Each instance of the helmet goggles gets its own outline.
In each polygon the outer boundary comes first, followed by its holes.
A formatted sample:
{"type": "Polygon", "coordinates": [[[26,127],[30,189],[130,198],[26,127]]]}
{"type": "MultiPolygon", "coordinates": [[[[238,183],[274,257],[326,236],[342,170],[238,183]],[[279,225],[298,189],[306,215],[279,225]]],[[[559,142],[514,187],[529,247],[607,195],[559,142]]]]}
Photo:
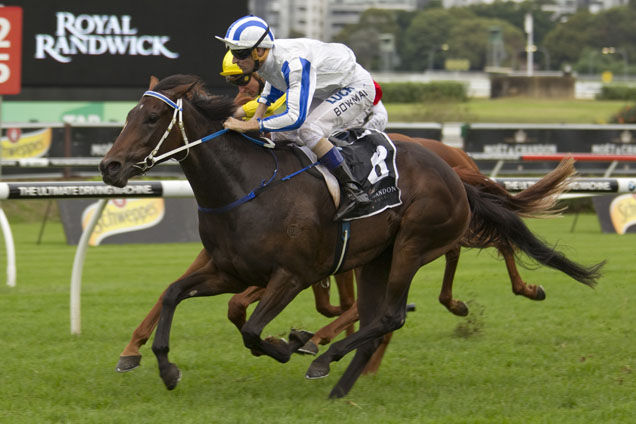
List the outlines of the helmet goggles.
{"type": "Polygon", "coordinates": [[[270,29],[268,24],[264,32],[252,47],[243,49],[230,49],[231,53],[238,60],[242,60],[246,59],[250,56],[253,49],[257,48],[267,35],[270,29]]]}
{"type": "Polygon", "coordinates": [[[246,85],[250,82],[252,77],[251,74],[240,74],[242,75],[227,76],[226,79],[227,82],[233,85],[241,87],[246,85]]]}

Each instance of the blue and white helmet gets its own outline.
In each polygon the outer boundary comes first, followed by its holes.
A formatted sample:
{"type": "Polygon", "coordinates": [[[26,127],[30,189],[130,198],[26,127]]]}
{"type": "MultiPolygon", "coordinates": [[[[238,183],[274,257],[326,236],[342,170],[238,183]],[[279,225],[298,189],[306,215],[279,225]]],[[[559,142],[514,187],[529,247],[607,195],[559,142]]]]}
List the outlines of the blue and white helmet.
{"type": "Polygon", "coordinates": [[[239,19],[230,25],[226,33],[225,38],[214,36],[219,40],[225,43],[227,47],[233,50],[245,49],[249,49],[257,47],[270,48],[274,47],[274,37],[267,23],[261,18],[252,15],[248,15],[239,19]]]}

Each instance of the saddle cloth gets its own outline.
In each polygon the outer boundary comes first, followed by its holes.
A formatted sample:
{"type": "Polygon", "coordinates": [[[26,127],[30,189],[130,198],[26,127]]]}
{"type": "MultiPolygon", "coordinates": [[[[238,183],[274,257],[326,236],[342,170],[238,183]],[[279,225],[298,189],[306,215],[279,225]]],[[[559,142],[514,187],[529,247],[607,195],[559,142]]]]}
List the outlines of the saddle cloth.
{"type": "MultiPolygon", "coordinates": [[[[372,216],[390,208],[401,205],[401,192],[398,186],[399,175],[396,165],[396,150],[395,146],[385,133],[376,130],[361,128],[356,128],[332,134],[329,140],[340,149],[342,155],[349,166],[353,175],[372,200],[371,204],[356,209],[353,216],[344,220],[353,220],[372,216]]],[[[315,166],[324,177],[328,188],[333,197],[335,206],[338,207],[340,199],[340,189],[337,181],[329,171],[322,165],[315,166]]],[[[305,147],[298,147],[315,163],[316,157],[312,151],[305,147]]]]}

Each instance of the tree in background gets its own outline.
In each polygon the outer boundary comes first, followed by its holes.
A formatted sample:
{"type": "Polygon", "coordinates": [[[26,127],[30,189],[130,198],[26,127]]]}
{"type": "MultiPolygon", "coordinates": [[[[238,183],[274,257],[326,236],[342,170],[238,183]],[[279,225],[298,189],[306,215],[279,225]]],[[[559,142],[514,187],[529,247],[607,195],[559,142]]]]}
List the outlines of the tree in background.
{"type": "Polygon", "coordinates": [[[633,42],[636,38],[636,6],[630,5],[606,10],[597,14],[591,14],[584,10],[569,17],[567,21],[559,24],[544,37],[544,45],[548,50],[557,69],[562,68],[566,63],[572,65],[577,72],[584,73],[596,73],[609,68],[620,73],[625,62],[634,64],[634,58],[636,53],[633,42]],[[613,47],[614,49],[610,56],[603,57],[603,48],[613,47]]]}
{"type": "Polygon", "coordinates": [[[580,73],[597,73],[608,69],[619,75],[626,73],[633,75],[636,67],[636,47],[633,42],[636,38],[636,0],[630,0],[629,5],[606,10],[594,15],[584,10],[557,22],[548,13],[541,10],[541,5],[551,0],[539,0],[520,3],[496,1],[491,4],[457,8],[443,9],[440,1],[428,2],[425,8],[413,12],[375,9],[370,9],[363,13],[358,24],[346,26],[334,39],[349,45],[357,55],[359,62],[372,71],[381,69],[380,35],[389,33],[394,36],[397,53],[401,63],[399,70],[421,72],[430,68],[443,69],[445,59],[469,59],[471,70],[483,70],[487,60],[489,30],[495,25],[501,29],[507,58],[500,65],[519,69],[524,58],[525,44],[524,21],[526,13],[532,13],[534,20],[534,41],[538,48],[538,60],[543,62],[544,70],[549,56],[550,69],[562,69],[567,63],[580,73]],[[603,47],[615,47],[605,51],[609,54],[603,55],[603,47]],[[625,63],[633,66],[626,70],[625,63]]]}

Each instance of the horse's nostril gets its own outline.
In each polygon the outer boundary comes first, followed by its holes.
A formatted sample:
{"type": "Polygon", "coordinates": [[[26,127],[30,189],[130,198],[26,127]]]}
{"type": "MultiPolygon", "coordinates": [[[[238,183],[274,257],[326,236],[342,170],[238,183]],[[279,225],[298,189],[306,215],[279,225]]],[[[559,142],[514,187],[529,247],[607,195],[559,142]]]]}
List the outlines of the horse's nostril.
{"type": "Polygon", "coordinates": [[[104,160],[100,162],[99,167],[102,174],[106,174],[111,175],[117,173],[121,168],[121,163],[118,161],[114,160],[106,161],[108,160],[104,160]]]}

